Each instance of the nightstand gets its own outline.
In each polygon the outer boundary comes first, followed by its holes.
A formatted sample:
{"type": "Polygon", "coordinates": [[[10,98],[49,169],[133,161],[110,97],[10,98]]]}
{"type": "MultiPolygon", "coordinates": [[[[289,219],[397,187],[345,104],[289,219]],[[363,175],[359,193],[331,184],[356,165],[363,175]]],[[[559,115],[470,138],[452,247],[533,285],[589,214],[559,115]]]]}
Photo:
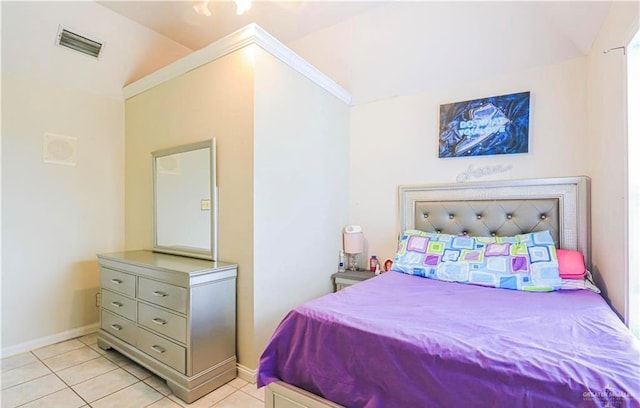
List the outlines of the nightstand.
{"type": "Polygon", "coordinates": [[[332,277],[334,285],[334,293],[346,287],[371,278],[375,276],[375,273],[370,271],[364,270],[353,271],[347,270],[348,271],[334,273],[332,277]]]}

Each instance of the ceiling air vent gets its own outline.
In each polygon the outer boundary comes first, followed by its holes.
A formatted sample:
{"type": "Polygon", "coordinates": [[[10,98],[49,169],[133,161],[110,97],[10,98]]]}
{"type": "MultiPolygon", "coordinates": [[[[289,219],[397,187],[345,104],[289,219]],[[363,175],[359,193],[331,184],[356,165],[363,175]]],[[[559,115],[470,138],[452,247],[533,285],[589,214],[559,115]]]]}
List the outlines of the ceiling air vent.
{"type": "Polygon", "coordinates": [[[57,44],[63,47],[68,48],[92,57],[98,59],[103,48],[103,44],[97,41],[90,39],[85,36],[72,32],[62,27],[60,27],[57,38],[57,44]]]}

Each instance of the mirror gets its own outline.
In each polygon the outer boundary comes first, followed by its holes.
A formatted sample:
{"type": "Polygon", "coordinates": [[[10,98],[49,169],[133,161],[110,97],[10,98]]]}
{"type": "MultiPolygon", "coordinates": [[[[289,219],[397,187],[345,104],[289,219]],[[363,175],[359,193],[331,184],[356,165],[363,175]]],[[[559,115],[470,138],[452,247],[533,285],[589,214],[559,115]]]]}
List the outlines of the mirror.
{"type": "Polygon", "coordinates": [[[154,187],[153,195],[154,213],[153,231],[154,251],[213,260],[217,260],[217,193],[215,173],[215,139],[156,151],[152,152],[154,187]]]}

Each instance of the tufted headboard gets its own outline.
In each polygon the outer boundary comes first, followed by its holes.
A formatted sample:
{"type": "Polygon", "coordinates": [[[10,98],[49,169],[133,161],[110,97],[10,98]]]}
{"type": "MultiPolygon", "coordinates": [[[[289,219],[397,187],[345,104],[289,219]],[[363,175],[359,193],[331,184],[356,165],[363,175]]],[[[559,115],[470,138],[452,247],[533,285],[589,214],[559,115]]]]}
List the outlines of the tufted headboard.
{"type": "Polygon", "coordinates": [[[414,186],[399,186],[399,192],[401,233],[406,230],[413,229],[457,235],[484,236],[508,236],[544,230],[550,230],[557,247],[567,249],[579,250],[584,256],[587,268],[591,268],[590,245],[590,181],[588,177],[573,177],[571,178],[556,178],[463,183],[414,186]]]}

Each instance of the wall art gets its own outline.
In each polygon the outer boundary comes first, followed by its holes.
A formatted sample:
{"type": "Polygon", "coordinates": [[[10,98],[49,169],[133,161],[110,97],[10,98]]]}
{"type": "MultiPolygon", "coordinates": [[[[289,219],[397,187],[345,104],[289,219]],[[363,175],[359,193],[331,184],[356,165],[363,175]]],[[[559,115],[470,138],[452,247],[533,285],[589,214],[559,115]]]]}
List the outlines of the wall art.
{"type": "Polygon", "coordinates": [[[440,105],[439,158],[525,153],[528,151],[530,104],[530,91],[490,97],[440,105]]]}

